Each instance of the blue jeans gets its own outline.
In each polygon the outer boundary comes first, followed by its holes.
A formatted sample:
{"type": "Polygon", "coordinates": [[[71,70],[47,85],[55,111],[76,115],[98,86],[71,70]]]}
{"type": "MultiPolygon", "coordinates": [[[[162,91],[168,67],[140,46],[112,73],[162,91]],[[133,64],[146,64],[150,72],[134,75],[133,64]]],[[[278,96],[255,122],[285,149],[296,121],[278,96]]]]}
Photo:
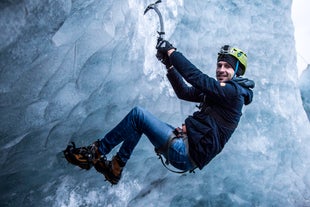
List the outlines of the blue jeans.
{"type": "MultiPolygon", "coordinates": [[[[140,107],[136,107],[131,110],[121,122],[109,132],[105,136],[100,142],[99,151],[104,155],[108,154],[114,147],[123,142],[118,152],[118,156],[120,157],[122,161],[126,163],[129,159],[135,147],[138,143],[142,135],[145,134],[148,138],[155,148],[161,148],[167,143],[175,128],[167,123],[163,122],[147,111],[140,107]]],[[[191,162],[186,149],[186,146],[182,138],[178,138],[173,141],[169,148],[169,162],[175,167],[181,170],[190,170],[194,168],[191,162]]],[[[165,152],[163,156],[167,157],[165,152]]]]}

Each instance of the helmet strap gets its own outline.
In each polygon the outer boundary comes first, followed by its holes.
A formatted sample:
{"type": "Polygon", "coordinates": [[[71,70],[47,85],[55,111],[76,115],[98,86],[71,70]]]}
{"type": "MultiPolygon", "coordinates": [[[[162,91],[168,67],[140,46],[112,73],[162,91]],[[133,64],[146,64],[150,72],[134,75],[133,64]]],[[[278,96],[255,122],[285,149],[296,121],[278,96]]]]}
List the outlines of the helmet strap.
{"type": "Polygon", "coordinates": [[[239,65],[239,61],[238,59],[235,67],[234,74],[233,78],[236,77],[236,74],[238,70],[239,65]]]}

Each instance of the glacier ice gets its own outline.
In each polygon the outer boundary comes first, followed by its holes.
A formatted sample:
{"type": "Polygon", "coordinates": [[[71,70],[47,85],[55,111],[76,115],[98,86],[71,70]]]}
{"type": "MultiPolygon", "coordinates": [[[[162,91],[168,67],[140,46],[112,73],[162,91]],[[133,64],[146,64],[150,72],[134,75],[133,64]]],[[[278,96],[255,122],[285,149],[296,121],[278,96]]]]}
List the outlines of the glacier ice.
{"type": "MultiPolygon", "coordinates": [[[[65,162],[61,154],[68,142],[74,141],[79,145],[87,145],[101,137],[118,122],[133,107],[139,104],[163,120],[176,126],[181,124],[185,118],[195,110],[195,106],[177,99],[165,77],[164,67],[159,64],[155,57],[155,46],[158,27],[158,17],[152,11],[143,17],[144,8],[153,1],[133,0],[111,1],[86,0],[0,1],[0,23],[2,30],[0,37],[0,137],[1,173],[0,206],[240,206],[310,206],[310,139],[309,121],[303,107],[299,89],[295,47],[291,17],[291,1],[243,1],[192,1],[186,0],[164,1],[158,6],[164,17],[167,38],[187,57],[207,74],[214,75],[217,51],[224,44],[236,45],[247,52],[249,59],[247,77],[255,80],[254,102],[246,107],[238,128],[221,154],[202,170],[192,174],[180,175],[172,174],[162,167],[147,139],[142,139],[127,165],[120,183],[112,188],[96,171],[81,171],[65,162]]],[[[310,88],[305,84],[305,90],[310,88]]]]}
{"type": "Polygon", "coordinates": [[[302,72],[301,77],[299,82],[299,86],[301,93],[302,100],[303,102],[303,106],[307,114],[309,121],[310,119],[310,89],[309,85],[310,75],[310,65],[308,65],[306,69],[302,72]]]}

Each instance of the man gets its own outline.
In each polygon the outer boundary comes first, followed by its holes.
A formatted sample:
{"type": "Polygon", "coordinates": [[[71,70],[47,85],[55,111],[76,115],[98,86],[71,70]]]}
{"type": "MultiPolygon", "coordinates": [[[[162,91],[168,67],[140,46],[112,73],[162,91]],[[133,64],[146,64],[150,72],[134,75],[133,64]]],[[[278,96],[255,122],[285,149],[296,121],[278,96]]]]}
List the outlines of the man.
{"type": "Polygon", "coordinates": [[[75,145],[69,145],[64,152],[65,156],[70,163],[77,165],[84,169],[90,169],[93,165],[97,171],[103,174],[108,181],[113,184],[117,184],[121,177],[122,171],[132,152],[143,134],[145,134],[154,146],[157,152],[165,156],[168,162],[175,167],[183,171],[190,171],[197,167],[201,169],[211,161],[223,148],[236,128],[241,116],[242,105],[251,103],[253,96],[252,88],[254,88],[254,82],[240,76],[244,74],[247,66],[247,55],[238,49],[227,45],[223,46],[218,54],[216,73],[216,80],[203,73],[199,70],[167,41],[162,40],[157,43],[157,58],[167,67],[167,76],[178,98],[188,101],[200,103],[199,110],[185,120],[185,124],[182,130],[177,130],[172,126],[158,119],[147,111],[139,107],[133,108],[123,120],[100,140],[87,147],[75,148],[75,145]],[[106,160],[106,155],[115,147],[122,142],[118,153],[110,160],[106,160]],[[191,85],[186,84],[185,81],[191,85]]]}

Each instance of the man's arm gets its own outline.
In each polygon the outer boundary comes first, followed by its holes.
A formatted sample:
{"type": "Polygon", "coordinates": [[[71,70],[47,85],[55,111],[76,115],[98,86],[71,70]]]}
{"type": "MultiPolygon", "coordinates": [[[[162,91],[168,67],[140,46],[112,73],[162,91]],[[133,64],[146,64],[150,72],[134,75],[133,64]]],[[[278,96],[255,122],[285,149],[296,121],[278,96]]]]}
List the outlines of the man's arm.
{"type": "Polygon", "coordinates": [[[208,97],[220,101],[225,99],[234,97],[237,89],[232,84],[228,84],[222,85],[215,79],[210,77],[206,74],[203,73],[198,69],[187,59],[179,52],[171,50],[172,51],[168,51],[169,58],[172,64],[182,77],[195,88],[203,93],[208,97]]]}
{"type": "Polygon", "coordinates": [[[203,101],[203,94],[198,90],[193,87],[188,86],[184,81],[182,77],[178,72],[177,70],[172,67],[172,68],[168,70],[167,76],[178,98],[182,99],[183,100],[194,102],[199,102],[203,101]]]}

